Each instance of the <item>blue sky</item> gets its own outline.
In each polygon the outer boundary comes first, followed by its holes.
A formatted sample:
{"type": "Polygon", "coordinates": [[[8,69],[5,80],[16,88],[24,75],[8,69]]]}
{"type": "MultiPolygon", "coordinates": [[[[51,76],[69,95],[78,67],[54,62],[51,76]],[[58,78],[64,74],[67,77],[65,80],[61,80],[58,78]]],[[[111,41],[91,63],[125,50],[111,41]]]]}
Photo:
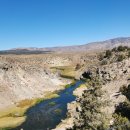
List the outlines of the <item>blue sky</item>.
{"type": "Polygon", "coordinates": [[[0,0],[0,50],[18,47],[41,47],[62,46],[83,44],[94,41],[98,41],[116,37],[124,37],[130,36],[130,0],[0,0]]]}

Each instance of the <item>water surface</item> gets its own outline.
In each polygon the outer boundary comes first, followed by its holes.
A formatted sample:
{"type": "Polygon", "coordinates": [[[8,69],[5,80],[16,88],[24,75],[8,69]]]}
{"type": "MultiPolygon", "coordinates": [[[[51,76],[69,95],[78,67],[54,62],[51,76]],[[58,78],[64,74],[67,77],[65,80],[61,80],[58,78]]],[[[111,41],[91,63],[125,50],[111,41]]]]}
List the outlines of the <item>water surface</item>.
{"type": "Polygon", "coordinates": [[[77,81],[75,84],[70,87],[63,90],[58,93],[60,96],[56,98],[50,99],[42,102],[32,107],[26,112],[27,118],[25,122],[20,126],[15,129],[16,130],[21,130],[22,127],[23,129],[24,130],[49,130],[56,127],[61,121],[61,120],[66,118],[67,110],[67,103],[69,103],[75,100],[76,97],[73,95],[73,91],[81,84],[84,83],[81,81],[77,81]]]}

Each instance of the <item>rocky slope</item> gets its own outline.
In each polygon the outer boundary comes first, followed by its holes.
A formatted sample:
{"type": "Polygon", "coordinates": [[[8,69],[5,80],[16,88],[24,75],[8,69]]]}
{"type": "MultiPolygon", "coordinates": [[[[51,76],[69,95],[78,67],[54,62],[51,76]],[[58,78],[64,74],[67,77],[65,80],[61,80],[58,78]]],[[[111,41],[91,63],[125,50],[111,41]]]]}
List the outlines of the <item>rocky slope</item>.
{"type": "MultiPolygon", "coordinates": [[[[74,103],[68,104],[68,117],[65,121],[64,119],[61,124],[59,124],[55,130],[60,130],[60,129],[64,130],[69,129],[80,130],[78,129],[87,130],[92,129],[96,130],[98,129],[99,130],[110,129],[110,126],[115,127],[118,129],[124,129],[126,130],[130,128],[128,125],[129,119],[129,114],[130,110],[129,103],[126,105],[127,107],[123,106],[123,105],[119,107],[120,103],[126,102],[127,99],[125,95],[120,91],[123,85],[128,86],[130,83],[129,77],[130,71],[130,65],[129,52],[129,48],[125,49],[116,48],[112,51],[111,52],[110,50],[111,54],[106,56],[107,52],[107,51],[102,54],[103,56],[102,60],[99,57],[99,64],[95,66],[95,65],[87,67],[85,72],[83,73],[82,77],[83,79],[83,77],[87,79],[85,84],[75,90],[75,95],[77,95],[77,99],[74,103]],[[118,56],[120,56],[121,55],[125,55],[122,60],[118,60],[118,56]],[[103,61],[107,59],[108,62],[104,65],[102,65],[102,61],[103,61]],[[121,113],[116,113],[118,107],[121,113]],[[124,112],[127,111],[126,113],[124,112]]],[[[126,90],[124,90],[125,92],[126,94],[126,90]]]]}
{"type": "Polygon", "coordinates": [[[77,59],[73,58],[73,56],[67,57],[69,56],[51,55],[37,55],[29,56],[25,55],[19,56],[11,55],[13,56],[7,55],[5,56],[0,56],[0,108],[4,108],[6,106],[13,104],[18,101],[25,99],[27,99],[39,97],[44,96],[46,92],[58,90],[63,88],[62,86],[66,85],[66,84],[71,82],[71,80],[63,78],[60,75],[60,70],[55,70],[55,71],[50,67],[63,66],[67,66],[74,65],[77,61],[77,59]]]}
{"type": "Polygon", "coordinates": [[[95,57],[95,54],[90,54],[80,52],[82,53],[75,53],[71,54],[67,53],[59,54],[52,53],[50,54],[39,54],[25,55],[27,54],[21,55],[0,55],[0,108],[4,108],[6,106],[13,104],[18,101],[25,99],[35,98],[39,97],[44,96],[46,92],[51,91],[60,90],[58,89],[63,89],[63,85],[64,86],[72,81],[72,80],[67,78],[73,77],[71,78],[79,78],[80,71],[77,70],[88,63],[91,64],[91,60],[95,57]],[[76,66],[78,63],[80,67],[76,68],[76,66]]]}

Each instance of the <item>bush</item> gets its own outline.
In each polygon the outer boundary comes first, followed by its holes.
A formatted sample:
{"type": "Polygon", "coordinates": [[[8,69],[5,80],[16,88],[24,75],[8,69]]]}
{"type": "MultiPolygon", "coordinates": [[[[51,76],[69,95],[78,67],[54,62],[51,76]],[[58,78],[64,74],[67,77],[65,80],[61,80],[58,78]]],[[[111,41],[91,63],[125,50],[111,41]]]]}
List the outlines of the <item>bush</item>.
{"type": "Polygon", "coordinates": [[[128,124],[129,120],[125,117],[124,117],[119,114],[120,115],[116,114],[113,114],[114,122],[113,127],[121,128],[121,126],[126,126],[124,125],[128,124]]]}
{"type": "Polygon", "coordinates": [[[101,62],[104,58],[104,55],[102,54],[103,53],[99,54],[99,59],[101,62]]]}
{"type": "Polygon", "coordinates": [[[117,105],[119,106],[116,106],[115,112],[116,114],[120,114],[120,115],[129,119],[130,121],[130,103],[127,99],[125,102],[122,102],[117,105]]]}
{"type": "Polygon", "coordinates": [[[109,122],[107,119],[106,115],[102,112],[101,111],[102,107],[107,105],[106,104],[104,101],[100,100],[104,92],[102,89],[103,88],[99,85],[101,84],[100,80],[96,77],[89,81],[92,83],[89,83],[91,89],[89,90],[84,91],[81,98],[78,99],[77,102],[80,103],[81,110],[80,112],[77,108],[76,110],[79,114],[79,118],[75,119],[74,124],[73,130],[104,130],[108,128],[109,122]]]}
{"type": "MultiPolygon", "coordinates": [[[[130,121],[129,123],[130,117],[130,104],[129,100],[124,101],[126,102],[122,102],[117,105],[115,110],[115,114],[113,114],[114,122],[112,126],[112,128],[116,128],[116,130],[129,130],[130,128],[130,121]]],[[[126,86],[127,85],[123,85],[120,89],[120,92],[128,98],[126,99],[129,99],[130,91],[130,85],[126,86]]]]}
{"type": "Polygon", "coordinates": [[[129,119],[130,121],[130,101],[129,103],[130,99],[130,85],[126,86],[127,85],[123,85],[120,89],[120,91],[125,97],[126,95],[127,100],[124,102],[119,103],[117,107],[116,105],[116,110],[114,111],[118,114],[122,114],[120,115],[123,116],[129,119]]]}
{"type": "Polygon", "coordinates": [[[128,57],[130,57],[130,50],[128,53],[128,57]]]}
{"type": "Polygon", "coordinates": [[[120,88],[120,92],[124,95],[130,100],[130,85],[129,83],[128,87],[124,85],[120,88]]]}
{"type": "Polygon", "coordinates": [[[123,55],[118,55],[117,61],[119,61],[119,62],[124,60],[125,58],[125,56],[123,55]]]}
{"type": "Polygon", "coordinates": [[[128,86],[124,85],[122,87],[121,86],[119,91],[124,95],[126,95],[127,91],[127,87],[128,86]]]}
{"type": "Polygon", "coordinates": [[[112,49],[112,52],[116,52],[117,50],[116,46],[115,48],[112,49]]]}
{"type": "Polygon", "coordinates": [[[79,70],[81,67],[82,66],[78,63],[75,68],[75,70],[79,70]]]}
{"type": "Polygon", "coordinates": [[[107,60],[103,60],[101,63],[101,65],[106,65],[107,64],[107,60]]]}
{"type": "Polygon", "coordinates": [[[105,58],[110,58],[112,56],[112,52],[110,50],[106,50],[105,58]]]}
{"type": "Polygon", "coordinates": [[[123,51],[128,50],[128,47],[126,46],[120,46],[116,49],[119,51],[123,51]]]}

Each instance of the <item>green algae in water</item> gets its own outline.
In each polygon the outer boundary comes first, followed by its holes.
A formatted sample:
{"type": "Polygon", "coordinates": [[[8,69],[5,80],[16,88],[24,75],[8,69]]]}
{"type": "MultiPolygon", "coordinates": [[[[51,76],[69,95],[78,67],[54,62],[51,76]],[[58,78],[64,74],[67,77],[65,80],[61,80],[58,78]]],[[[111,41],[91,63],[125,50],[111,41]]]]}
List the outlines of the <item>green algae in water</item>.
{"type": "Polygon", "coordinates": [[[56,109],[54,110],[55,114],[56,114],[60,115],[62,112],[62,110],[60,109],[56,109]]]}
{"type": "Polygon", "coordinates": [[[50,106],[55,106],[56,104],[56,103],[52,101],[52,102],[49,103],[50,106]]]}

